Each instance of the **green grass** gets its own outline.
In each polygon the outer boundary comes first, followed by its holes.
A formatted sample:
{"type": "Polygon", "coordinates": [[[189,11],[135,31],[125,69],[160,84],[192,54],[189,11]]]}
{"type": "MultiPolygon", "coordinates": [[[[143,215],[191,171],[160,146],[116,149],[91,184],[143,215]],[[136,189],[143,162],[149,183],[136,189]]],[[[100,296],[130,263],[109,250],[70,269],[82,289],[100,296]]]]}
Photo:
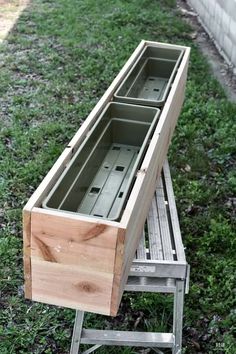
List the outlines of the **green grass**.
{"type": "MultiPolygon", "coordinates": [[[[234,354],[236,345],[235,336],[236,313],[235,308],[235,210],[236,176],[235,167],[236,105],[228,101],[223,90],[213,76],[207,63],[191,39],[191,28],[183,22],[175,6],[175,1],[125,0],[110,1],[34,0],[21,17],[6,44],[0,46],[0,193],[1,197],[0,216],[0,354],[27,353],[67,353],[69,348],[74,311],[23,300],[22,236],[21,211],[27,200],[126,61],[141,39],[183,44],[192,47],[185,103],[169,153],[182,233],[191,270],[190,294],[186,296],[184,327],[184,353],[221,353],[234,354]]],[[[86,320],[87,325],[99,328],[113,328],[148,330],[167,330],[171,322],[171,300],[170,296],[125,294],[119,316],[113,319],[89,314],[86,320]]],[[[141,353],[140,349],[103,348],[97,353],[141,353]]]]}

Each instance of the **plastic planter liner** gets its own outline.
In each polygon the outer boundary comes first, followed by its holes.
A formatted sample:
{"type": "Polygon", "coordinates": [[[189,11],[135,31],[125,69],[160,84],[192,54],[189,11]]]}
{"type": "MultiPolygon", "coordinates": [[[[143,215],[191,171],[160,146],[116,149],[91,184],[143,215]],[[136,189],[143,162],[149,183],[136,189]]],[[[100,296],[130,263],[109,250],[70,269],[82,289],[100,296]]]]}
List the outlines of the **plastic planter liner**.
{"type": "Polygon", "coordinates": [[[162,106],[166,100],[167,96],[181,60],[183,54],[183,50],[158,47],[147,46],[143,51],[137,60],[116,92],[115,97],[116,100],[122,102],[154,106],[162,106]]]}
{"type": "Polygon", "coordinates": [[[156,125],[159,113],[159,109],[118,103],[109,103],[84,141],[58,181],[48,196],[43,203],[43,208],[50,208],[90,215],[96,217],[106,218],[112,220],[118,220],[139,166],[145,153],[148,142],[156,125]]]}

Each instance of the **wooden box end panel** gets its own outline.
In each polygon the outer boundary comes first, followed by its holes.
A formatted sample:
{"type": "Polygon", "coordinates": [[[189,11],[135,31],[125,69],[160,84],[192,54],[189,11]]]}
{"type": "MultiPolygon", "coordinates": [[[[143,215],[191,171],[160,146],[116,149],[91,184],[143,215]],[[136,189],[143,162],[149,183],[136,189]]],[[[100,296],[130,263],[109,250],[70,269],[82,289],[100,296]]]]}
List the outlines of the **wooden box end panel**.
{"type": "MultiPolygon", "coordinates": [[[[104,224],[102,220],[95,219],[85,220],[66,213],[59,212],[38,208],[33,208],[31,215],[31,265],[32,299],[36,301],[108,315],[114,313],[113,298],[119,291],[119,284],[117,284],[117,274],[121,274],[121,269],[123,264],[124,244],[124,230],[112,225],[104,224]]],[[[116,305],[116,313],[117,311],[119,305],[116,305]]]]}
{"type": "Polygon", "coordinates": [[[110,315],[112,286],[113,282],[113,274],[109,273],[92,271],[82,267],[44,261],[37,259],[32,259],[31,268],[32,266],[32,300],[36,301],[64,307],[107,315],[110,315]]]}

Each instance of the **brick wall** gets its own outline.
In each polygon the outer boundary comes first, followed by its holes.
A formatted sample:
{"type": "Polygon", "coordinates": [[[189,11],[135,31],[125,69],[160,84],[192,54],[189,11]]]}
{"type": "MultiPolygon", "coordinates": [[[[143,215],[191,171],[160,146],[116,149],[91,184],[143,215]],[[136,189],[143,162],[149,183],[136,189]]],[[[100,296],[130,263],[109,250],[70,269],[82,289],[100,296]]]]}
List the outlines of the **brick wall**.
{"type": "Polygon", "coordinates": [[[235,74],[236,74],[236,0],[188,0],[189,5],[198,13],[201,21],[204,26],[209,33],[215,41],[215,43],[218,48],[227,61],[233,65],[235,74]]]}

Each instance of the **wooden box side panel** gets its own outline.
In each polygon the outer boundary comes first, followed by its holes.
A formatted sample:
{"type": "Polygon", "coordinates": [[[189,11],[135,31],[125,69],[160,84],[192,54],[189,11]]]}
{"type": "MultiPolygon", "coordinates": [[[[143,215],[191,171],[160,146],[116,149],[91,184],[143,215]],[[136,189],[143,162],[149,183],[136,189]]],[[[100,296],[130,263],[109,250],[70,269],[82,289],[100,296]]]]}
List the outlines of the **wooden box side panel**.
{"type": "Polygon", "coordinates": [[[113,275],[109,273],[90,271],[81,267],[62,264],[44,261],[37,259],[32,259],[32,299],[40,302],[76,309],[108,315],[110,315],[111,300],[111,296],[113,280],[113,275]]]}
{"type": "Polygon", "coordinates": [[[148,45],[161,48],[178,49],[186,50],[186,49],[190,47],[188,47],[180,45],[167,43],[152,41],[145,41],[145,44],[148,45]]]}
{"type": "Polygon", "coordinates": [[[123,268],[121,276],[121,286],[117,305],[122,297],[124,287],[126,283],[134,255],[138,245],[142,230],[156,186],[158,176],[159,177],[168,149],[183,102],[186,82],[189,56],[190,51],[187,49],[167,101],[163,110],[156,130],[143,163],[137,177],[137,179],[128,202],[123,216],[121,222],[126,230],[125,243],[125,250],[123,268]]]}
{"type": "Polygon", "coordinates": [[[53,211],[37,208],[33,208],[31,218],[31,262],[32,284],[32,299],[37,301],[104,314],[110,314],[112,286],[113,286],[114,275],[117,244],[117,236],[120,230],[115,227],[104,224],[95,220],[87,221],[75,219],[68,214],[60,214],[53,211]]]}
{"type": "Polygon", "coordinates": [[[113,316],[116,316],[119,306],[119,299],[121,280],[122,269],[124,260],[124,256],[125,248],[124,250],[125,238],[125,229],[120,228],[117,235],[116,256],[115,255],[114,273],[112,290],[111,299],[111,313],[109,313],[113,316]]]}
{"type": "Polygon", "coordinates": [[[32,289],[31,268],[31,258],[30,260],[31,254],[31,214],[28,210],[23,210],[23,253],[24,273],[24,285],[25,297],[29,299],[33,298],[32,297],[32,289]]]}

